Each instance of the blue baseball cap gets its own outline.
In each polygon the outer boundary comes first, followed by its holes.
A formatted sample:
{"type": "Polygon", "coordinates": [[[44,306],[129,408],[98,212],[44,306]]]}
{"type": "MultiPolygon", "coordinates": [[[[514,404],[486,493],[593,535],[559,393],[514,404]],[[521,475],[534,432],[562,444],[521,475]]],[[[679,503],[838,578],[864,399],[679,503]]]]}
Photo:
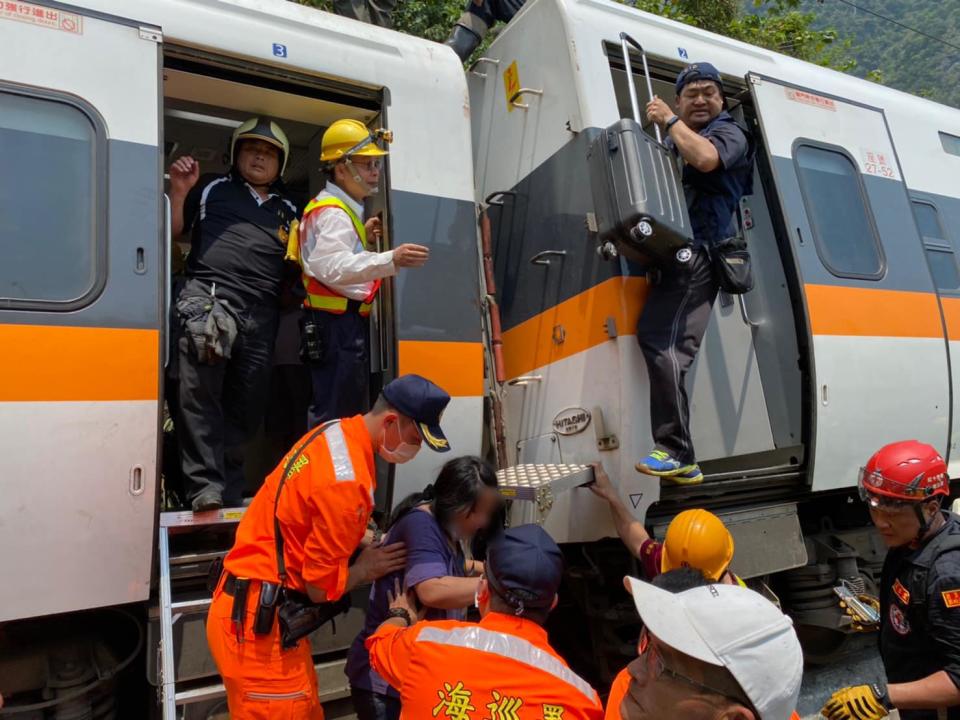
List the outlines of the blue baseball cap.
{"type": "Polygon", "coordinates": [[[675,86],[677,95],[679,95],[684,87],[691,82],[702,80],[708,80],[717,83],[722,90],[723,84],[720,74],[716,67],[710,63],[702,62],[692,64],[683,69],[677,76],[675,86]]]}
{"type": "Polygon", "coordinates": [[[407,374],[397,378],[386,385],[382,390],[382,394],[389,404],[400,413],[414,421],[422,438],[431,449],[438,452],[447,452],[452,448],[440,427],[441,417],[450,400],[450,395],[433,383],[420,375],[407,374]]]}
{"type": "Polygon", "coordinates": [[[506,530],[494,537],[488,548],[485,575],[495,592],[520,614],[527,608],[549,608],[557,594],[561,583],[564,566],[563,556],[558,546],[546,531],[539,525],[527,524],[506,530]]]}

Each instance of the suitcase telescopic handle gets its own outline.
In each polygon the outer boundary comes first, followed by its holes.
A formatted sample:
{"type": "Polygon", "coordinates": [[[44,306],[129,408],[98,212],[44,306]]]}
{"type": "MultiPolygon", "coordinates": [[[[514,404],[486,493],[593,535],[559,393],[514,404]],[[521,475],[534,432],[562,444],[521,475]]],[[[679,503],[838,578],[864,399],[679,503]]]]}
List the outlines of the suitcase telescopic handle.
{"type": "MultiPolygon", "coordinates": [[[[621,31],[620,38],[632,109],[634,120],[642,126],[639,105],[637,98],[632,66],[628,45],[631,45],[639,51],[642,61],[649,99],[652,100],[654,96],[646,55],[641,45],[627,33],[621,31]]],[[[654,122],[654,128],[657,141],[662,143],[661,131],[658,124],[654,122]]]]}

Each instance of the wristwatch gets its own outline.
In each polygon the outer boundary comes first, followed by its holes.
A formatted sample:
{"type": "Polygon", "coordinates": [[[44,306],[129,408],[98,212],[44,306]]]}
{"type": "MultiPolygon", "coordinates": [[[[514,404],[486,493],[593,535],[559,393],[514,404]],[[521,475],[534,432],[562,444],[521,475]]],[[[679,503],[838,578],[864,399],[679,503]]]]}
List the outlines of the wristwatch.
{"type": "Polygon", "coordinates": [[[664,124],[664,130],[668,133],[673,125],[680,120],[679,116],[674,115],[664,124]]]}
{"type": "Polygon", "coordinates": [[[409,612],[404,608],[392,608],[388,610],[387,617],[389,619],[395,617],[403,619],[406,623],[407,627],[414,625],[413,620],[409,612]]]}

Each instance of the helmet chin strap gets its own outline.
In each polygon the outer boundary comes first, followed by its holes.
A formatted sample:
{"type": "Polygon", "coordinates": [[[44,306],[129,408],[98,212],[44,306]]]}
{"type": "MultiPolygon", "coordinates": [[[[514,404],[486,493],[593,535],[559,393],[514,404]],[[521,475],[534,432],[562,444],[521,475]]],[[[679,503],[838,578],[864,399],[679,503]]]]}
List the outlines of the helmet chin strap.
{"type": "MultiPolygon", "coordinates": [[[[931,521],[927,520],[923,512],[923,506],[926,501],[916,502],[914,510],[920,524],[920,527],[916,538],[914,542],[918,543],[922,542],[930,528],[931,521]]],[[[940,506],[938,501],[938,511],[940,506]]]]}

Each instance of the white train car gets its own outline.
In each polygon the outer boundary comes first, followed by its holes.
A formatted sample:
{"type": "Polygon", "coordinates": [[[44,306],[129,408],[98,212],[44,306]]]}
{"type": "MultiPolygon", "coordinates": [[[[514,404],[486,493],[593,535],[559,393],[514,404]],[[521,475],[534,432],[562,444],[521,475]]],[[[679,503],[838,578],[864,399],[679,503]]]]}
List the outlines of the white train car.
{"type": "MultiPolygon", "coordinates": [[[[629,508],[656,530],[683,506],[709,506],[725,517],[738,541],[734,567],[747,577],[783,572],[775,583],[797,620],[827,630],[842,630],[830,590],[840,576],[871,584],[882,556],[854,492],[859,469],[874,450],[896,439],[915,438],[931,443],[947,457],[952,474],[960,471],[957,409],[960,291],[957,253],[960,229],[960,111],[866,81],[671,21],[607,0],[535,0],[528,3],[469,70],[478,199],[485,201],[502,333],[504,448],[510,463],[605,463],[629,508]],[[741,201],[746,236],[753,258],[757,288],[737,299],[721,293],[690,381],[692,434],[707,481],[684,489],[633,470],[652,445],[647,374],[635,334],[647,287],[643,271],[623,258],[599,256],[586,150],[602,129],[632,114],[620,32],[639,40],[648,54],[655,94],[673,102],[676,73],[689,62],[710,61],[722,72],[728,108],[751,128],[759,148],[754,193],[741,201]]],[[[583,488],[551,497],[547,507],[515,509],[516,517],[540,517],[556,539],[571,544],[588,602],[576,612],[597,618],[590,635],[600,637],[623,558],[595,542],[611,533],[606,505],[583,488]]],[[[640,61],[633,62],[641,109],[648,99],[640,61]]]]}
{"type": "MultiPolygon", "coordinates": [[[[431,246],[430,265],[387,286],[373,320],[372,388],[395,373],[419,372],[434,379],[455,397],[443,420],[457,453],[498,452],[502,464],[603,462],[637,516],[657,530],[680,508],[705,504],[726,517],[739,543],[734,567],[742,576],[769,578],[808,634],[813,653],[828,654],[843,635],[830,590],[841,576],[871,585],[882,556],[852,495],[859,465],[884,442],[911,436],[935,444],[957,470],[954,360],[960,347],[960,185],[960,111],[602,0],[532,0],[465,75],[450,48],[277,0],[7,0],[0,4],[0,147],[0,341],[0,577],[0,691],[22,705],[44,693],[43,708],[102,694],[76,657],[103,620],[88,610],[120,607],[142,629],[155,570],[171,253],[163,197],[163,169],[179,153],[197,156],[204,170],[223,170],[230,131],[248,115],[269,114],[285,127],[293,144],[286,182],[303,200],[318,191],[318,139],[332,120],[349,116],[395,132],[384,188],[372,210],[385,211],[386,243],[413,241],[431,246]],[[603,258],[592,231],[587,147],[600,130],[630,112],[625,70],[617,39],[621,31],[638,38],[649,52],[655,90],[670,100],[675,73],[688,61],[709,60],[723,72],[729,107],[755,131],[759,152],[754,193],[741,203],[758,286],[741,300],[720,296],[692,380],[693,433],[708,480],[682,490],[633,471],[650,442],[647,378],[634,333],[647,286],[643,271],[620,258],[603,258]],[[486,214],[501,334],[480,265],[476,206],[486,214]]],[[[540,520],[568,550],[571,580],[557,619],[579,633],[567,646],[595,679],[618,667],[620,576],[630,566],[603,504],[582,488],[513,505],[513,519],[540,520]]],[[[380,484],[383,507],[431,480],[437,458],[423,456],[380,484]]],[[[211,675],[200,630],[190,646],[185,627],[177,672],[188,679],[211,675]]],[[[145,655],[153,675],[157,638],[151,637],[145,655]]],[[[342,636],[324,647],[338,652],[353,638],[342,636]]]]}
{"type": "MultiPolygon", "coordinates": [[[[46,0],[0,3],[0,145],[4,159],[0,173],[0,343],[3,359],[0,401],[0,621],[0,691],[12,705],[47,686],[60,695],[82,688],[90,662],[75,663],[81,678],[45,672],[50,652],[42,620],[62,613],[61,644],[73,643],[95,616],[78,612],[121,605],[141,617],[155,588],[164,378],[168,352],[171,240],[165,218],[163,173],[175,156],[193,154],[204,172],[227,171],[230,132],[248,116],[269,115],[284,127],[293,145],[284,180],[291,194],[303,203],[320,190],[319,149],[323,131],[335,119],[347,117],[394,131],[384,186],[371,212],[384,211],[386,245],[403,239],[431,247],[430,267],[423,272],[403,273],[381,293],[372,327],[371,390],[398,373],[417,372],[432,378],[454,396],[443,420],[457,452],[476,455],[482,451],[484,375],[469,108],[463,66],[444,46],[279,0],[83,0],[72,5],[46,0]]],[[[381,507],[426,484],[443,459],[426,452],[379,483],[381,507]]],[[[181,675],[210,673],[201,618],[177,634],[181,675]],[[190,664],[191,647],[204,651],[190,664]]],[[[353,623],[342,624],[331,649],[348,647],[353,623]]],[[[155,677],[156,649],[152,632],[146,662],[155,677]]],[[[115,634],[130,634],[126,624],[116,623],[115,634]]]]}

